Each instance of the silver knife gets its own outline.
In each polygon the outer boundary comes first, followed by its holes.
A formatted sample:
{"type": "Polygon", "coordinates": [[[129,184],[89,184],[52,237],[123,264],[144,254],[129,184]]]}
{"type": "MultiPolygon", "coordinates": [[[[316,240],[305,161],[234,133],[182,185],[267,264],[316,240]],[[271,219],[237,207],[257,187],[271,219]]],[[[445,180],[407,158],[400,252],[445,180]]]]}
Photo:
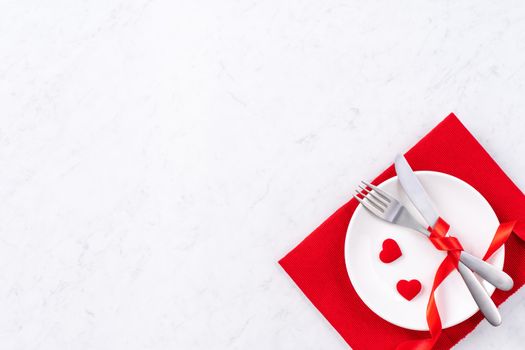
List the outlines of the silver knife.
{"type": "MultiPolygon", "coordinates": [[[[413,171],[407,161],[402,155],[398,155],[395,160],[395,168],[401,185],[411,201],[426,221],[430,227],[434,227],[439,216],[425,190],[413,171]]],[[[467,252],[462,251],[460,260],[473,271],[497,288],[506,291],[512,289],[513,285],[513,281],[511,277],[503,271],[481,259],[472,255],[467,252]]]]}
{"type": "MultiPolygon", "coordinates": [[[[478,272],[478,274],[492,284],[501,289],[507,290],[512,288],[513,282],[511,278],[502,271],[483,261],[463,251],[460,256],[460,262],[458,265],[458,270],[477,304],[480,310],[488,321],[495,326],[501,324],[501,317],[496,306],[481,284],[470,269],[478,272]],[[468,264],[476,268],[464,266],[468,264]]],[[[426,192],[414,173],[406,160],[403,156],[398,155],[395,160],[395,169],[402,187],[411,201],[421,214],[429,226],[433,228],[439,217],[439,216],[426,192]]]]}

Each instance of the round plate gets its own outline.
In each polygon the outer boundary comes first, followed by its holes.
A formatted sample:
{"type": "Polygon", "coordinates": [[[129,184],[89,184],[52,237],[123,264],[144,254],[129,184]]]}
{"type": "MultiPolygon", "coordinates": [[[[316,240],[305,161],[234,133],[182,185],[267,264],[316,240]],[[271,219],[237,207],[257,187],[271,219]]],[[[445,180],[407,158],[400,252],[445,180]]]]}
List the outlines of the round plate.
{"type": "MultiPolygon", "coordinates": [[[[400,327],[415,330],[428,330],[426,319],[426,308],[435,272],[445,256],[444,252],[438,251],[425,236],[415,231],[386,222],[376,217],[359,204],[355,211],[348,227],[345,245],[345,262],[351,282],[363,302],[375,313],[385,320],[400,327]],[[410,280],[417,279],[422,283],[422,291],[411,301],[406,300],[397,292],[396,285],[400,279],[410,280]],[[383,241],[388,238],[394,239],[401,248],[402,256],[388,265],[379,259],[383,241]]],[[[451,225],[450,233],[459,239],[464,249],[475,256],[482,257],[488,248],[499,224],[497,217],[489,204],[482,195],[464,181],[447,174],[428,171],[418,171],[417,176],[428,193],[440,215],[451,225]]],[[[458,271],[453,271],[436,291],[436,301],[444,329],[460,323],[472,316],[478,309],[458,271]]],[[[384,182],[378,186],[397,198],[421,223],[425,223],[402,189],[396,176],[384,182]]],[[[488,260],[502,270],[504,261],[504,247],[502,247],[488,260]]],[[[494,287],[486,282],[481,282],[490,295],[494,292],[494,287]]]]}

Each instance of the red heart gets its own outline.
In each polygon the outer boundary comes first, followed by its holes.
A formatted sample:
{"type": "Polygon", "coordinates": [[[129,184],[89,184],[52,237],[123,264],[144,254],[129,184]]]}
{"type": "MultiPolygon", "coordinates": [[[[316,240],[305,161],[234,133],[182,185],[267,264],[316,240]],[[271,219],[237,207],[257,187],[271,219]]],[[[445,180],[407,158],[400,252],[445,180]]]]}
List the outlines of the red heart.
{"type": "Polygon", "coordinates": [[[394,261],[399,258],[402,254],[402,253],[399,246],[395,240],[389,238],[384,241],[382,245],[382,250],[379,255],[380,260],[384,263],[390,263],[394,261]]]}
{"type": "Polygon", "coordinates": [[[405,280],[400,280],[397,284],[397,291],[406,299],[410,301],[411,300],[416,296],[418,295],[421,290],[422,287],[420,282],[419,281],[414,279],[409,281],[405,280]]]}

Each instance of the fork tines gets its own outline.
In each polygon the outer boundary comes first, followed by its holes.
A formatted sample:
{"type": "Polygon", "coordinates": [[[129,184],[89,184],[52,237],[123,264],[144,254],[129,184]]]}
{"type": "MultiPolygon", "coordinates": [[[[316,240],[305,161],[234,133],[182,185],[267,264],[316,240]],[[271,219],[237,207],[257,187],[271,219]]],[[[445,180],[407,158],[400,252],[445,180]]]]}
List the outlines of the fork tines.
{"type": "Polygon", "coordinates": [[[360,190],[354,190],[357,194],[353,196],[366,208],[374,212],[379,211],[380,213],[384,213],[389,204],[392,200],[388,194],[382,190],[375,186],[366,182],[361,181],[364,187],[360,185],[358,186],[360,190]]]}

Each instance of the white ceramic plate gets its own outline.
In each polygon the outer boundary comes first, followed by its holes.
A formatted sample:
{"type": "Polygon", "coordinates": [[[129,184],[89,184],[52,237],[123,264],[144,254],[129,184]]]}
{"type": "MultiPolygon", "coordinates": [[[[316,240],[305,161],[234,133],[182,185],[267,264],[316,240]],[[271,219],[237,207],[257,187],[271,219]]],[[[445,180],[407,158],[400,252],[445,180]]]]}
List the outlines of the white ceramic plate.
{"type": "MultiPolygon", "coordinates": [[[[379,316],[389,322],[401,327],[414,330],[428,330],[426,319],[426,308],[435,272],[446,254],[437,250],[425,236],[414,231],[382,221],[371,214],[359,204],[351,220],[348,229],[345,244],[345,258],[347,270],[351,281],[356,291],[366,305],[379,316]],[[423,287],[420,293],[409,302],[397,293],[396,284],[401,279],[409,280],[416,279],[420,281],[423,287]],[[383,241],[388,238],[394,239],[401,248],[402,256],[390,264],[382,263],[379,257],[383,241]]],[[[476,256],[482,257],[488,248],[499,224],[497,217],[489,204],[482,195],[465,182],[447,174],[428,171],[421,171],[416,173],[440,214],[451,226],[451,231],[460,241],[465,250],[476,256]]],[[[444,328],[451,327],[464,321],[477,312],[478,308],[458,272],[454,270],[436,291],[436,300],[444,328]]],[[[399,200],[421,223],[425,223],[404,192],[396,176],[378,185],[399,200]]],[[[504,261],[504,247],[501,247],[488,261],[502,270],[504,261]]],[[[483,280],[483,284],[490,296],[494,291],[494,287],[483,280]]]]}

